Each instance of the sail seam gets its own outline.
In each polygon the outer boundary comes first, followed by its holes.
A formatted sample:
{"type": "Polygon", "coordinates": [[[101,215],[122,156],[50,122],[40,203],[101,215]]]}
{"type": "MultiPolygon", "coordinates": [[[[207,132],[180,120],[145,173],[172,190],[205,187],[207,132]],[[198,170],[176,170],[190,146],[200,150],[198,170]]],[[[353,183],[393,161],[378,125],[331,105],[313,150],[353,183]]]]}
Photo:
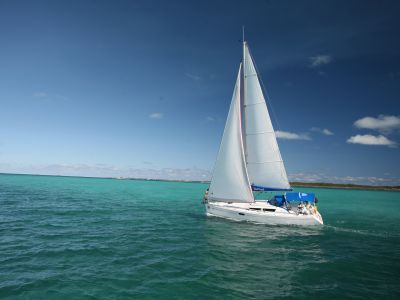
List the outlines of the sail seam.
{"type": "Polygon", "coordinates": [[[255,103],[248,104],[244,105],[244,107],[253,106],[261,104],[265,104],[265,103],[264,99],[263,101],[255,103]]]}
{"type": "Polygon", "coordinates": [[[273,131],[265,131],[263,132],[259,132],[251,133],[247,133],[246,136],[249,135],[258,135],[261,134],[259,135],[264,134],[271,134],[275,132],[273,131]]]}
{"type": "Polygon", "coordinates": [[[283,162],[283,160],[274,160],[276,161],[271,161],[257,162],[247,162],[247,164],[265,164],[270,163],[283,162]]]}

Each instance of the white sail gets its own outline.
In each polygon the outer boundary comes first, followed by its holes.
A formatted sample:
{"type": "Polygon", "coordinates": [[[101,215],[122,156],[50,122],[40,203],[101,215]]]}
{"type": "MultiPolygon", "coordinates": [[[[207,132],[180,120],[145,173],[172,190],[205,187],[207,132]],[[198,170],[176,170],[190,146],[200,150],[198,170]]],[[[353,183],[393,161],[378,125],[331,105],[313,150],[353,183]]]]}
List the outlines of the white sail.
{"type": "Polygon", "coordinates": [[[244,135],[245,153],[248,175],[251,185],[261,187],[265,189],[280,190],[290,189],[290,185],[288,181],[284,165],[277,142],[275,134],[260,84],[257,73],[248,48],[247,43],[244,43],[243,55],[244,87],[244,135]]]}
{"type": "Polygon", "coordinates": [[[241,105],[240,101],[241,87],[241,66],[240,64],[239,71],[229,111],[223,135],[210,186],[208,199],[212,201],[237,202],[253,202],[254,200],[251,188],[249,182],[244,159],[244,154],[241,123],[241,105]]]}

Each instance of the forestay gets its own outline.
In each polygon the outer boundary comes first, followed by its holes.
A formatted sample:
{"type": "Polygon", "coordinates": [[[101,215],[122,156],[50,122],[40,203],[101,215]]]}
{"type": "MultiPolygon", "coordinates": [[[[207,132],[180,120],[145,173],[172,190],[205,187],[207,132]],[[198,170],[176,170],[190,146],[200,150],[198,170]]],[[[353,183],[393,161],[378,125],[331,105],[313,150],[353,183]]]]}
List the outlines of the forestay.
{"type": "Polygon", "coordinates": [[[229,111],[222,139],[219,151],[215,165],[209,191],[209,200],[213,201],[246,202],[253,202],[254,200],[249,181],[246,169],[242,136],[241,119],[240,91],[241,87],[241,71],[242,65],[240,65],[236,83],[229,111]]]}
{"type": "Polygon", "coordinates": [[[288,181],[283,161],[280,153],[275,134],[260,84],[256,70],[246,42],[244,42],[243,56],[244,86],[244,97],[243,101],[244,107],[244,133],[245,156],[249,180],[254,190],[290,190],[290,185],[288,181]]]}

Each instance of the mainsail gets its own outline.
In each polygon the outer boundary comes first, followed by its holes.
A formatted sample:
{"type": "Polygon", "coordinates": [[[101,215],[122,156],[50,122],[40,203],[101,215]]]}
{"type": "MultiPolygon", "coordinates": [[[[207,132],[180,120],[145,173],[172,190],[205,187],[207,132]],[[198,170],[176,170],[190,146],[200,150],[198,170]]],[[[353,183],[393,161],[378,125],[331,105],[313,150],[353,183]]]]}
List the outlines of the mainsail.
{"type": "Polygon", "coordinates": [[[253,202],[254,200],[247,173],[245,161],[242,135],[241,112],[241,85],[242,63],[240,67],[226,123],[219,151],[213,173],[213,177],[210,186],[208,199],[212,201],[237,202],[253,202]]]}
{"type": "Polygon", "coordinates": [[[244,42],[243,49],[243,69],[244,83],[243,81],[244,128],[245,159],[247,164],[247,170],[249,179],[252,186],[253,190],[290,190],[290,186],[277,142],[275,134],[260,84],[256,70],[246,42],[244,42]]]}

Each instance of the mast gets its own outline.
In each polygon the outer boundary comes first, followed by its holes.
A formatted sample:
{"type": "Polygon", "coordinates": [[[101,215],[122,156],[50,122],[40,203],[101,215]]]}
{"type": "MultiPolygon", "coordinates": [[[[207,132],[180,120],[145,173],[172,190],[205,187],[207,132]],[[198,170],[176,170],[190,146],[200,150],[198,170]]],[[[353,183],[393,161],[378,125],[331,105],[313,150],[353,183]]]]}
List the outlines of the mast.
{"type": "Polygon", "coordinates": [[[241,114],[240,112],[241,119],[240,123],[241,127],[242,137],[243,153],[244,161],[246,172],[247,181],[250,187],[252,187],[247,166],[246,142],[245,133],[246,132],[245,127],[245,93],[246,88],[245,71],[244,73],[246,63],[245,58],[245,49],[246,45],[245,36],[245,28],[246,27],[242,26],[242,41],[243,45],[242,62],[242,67],[241,78],[242,80],[240,98],[241,96],[240,102],[240,106],[241,114]]]}

